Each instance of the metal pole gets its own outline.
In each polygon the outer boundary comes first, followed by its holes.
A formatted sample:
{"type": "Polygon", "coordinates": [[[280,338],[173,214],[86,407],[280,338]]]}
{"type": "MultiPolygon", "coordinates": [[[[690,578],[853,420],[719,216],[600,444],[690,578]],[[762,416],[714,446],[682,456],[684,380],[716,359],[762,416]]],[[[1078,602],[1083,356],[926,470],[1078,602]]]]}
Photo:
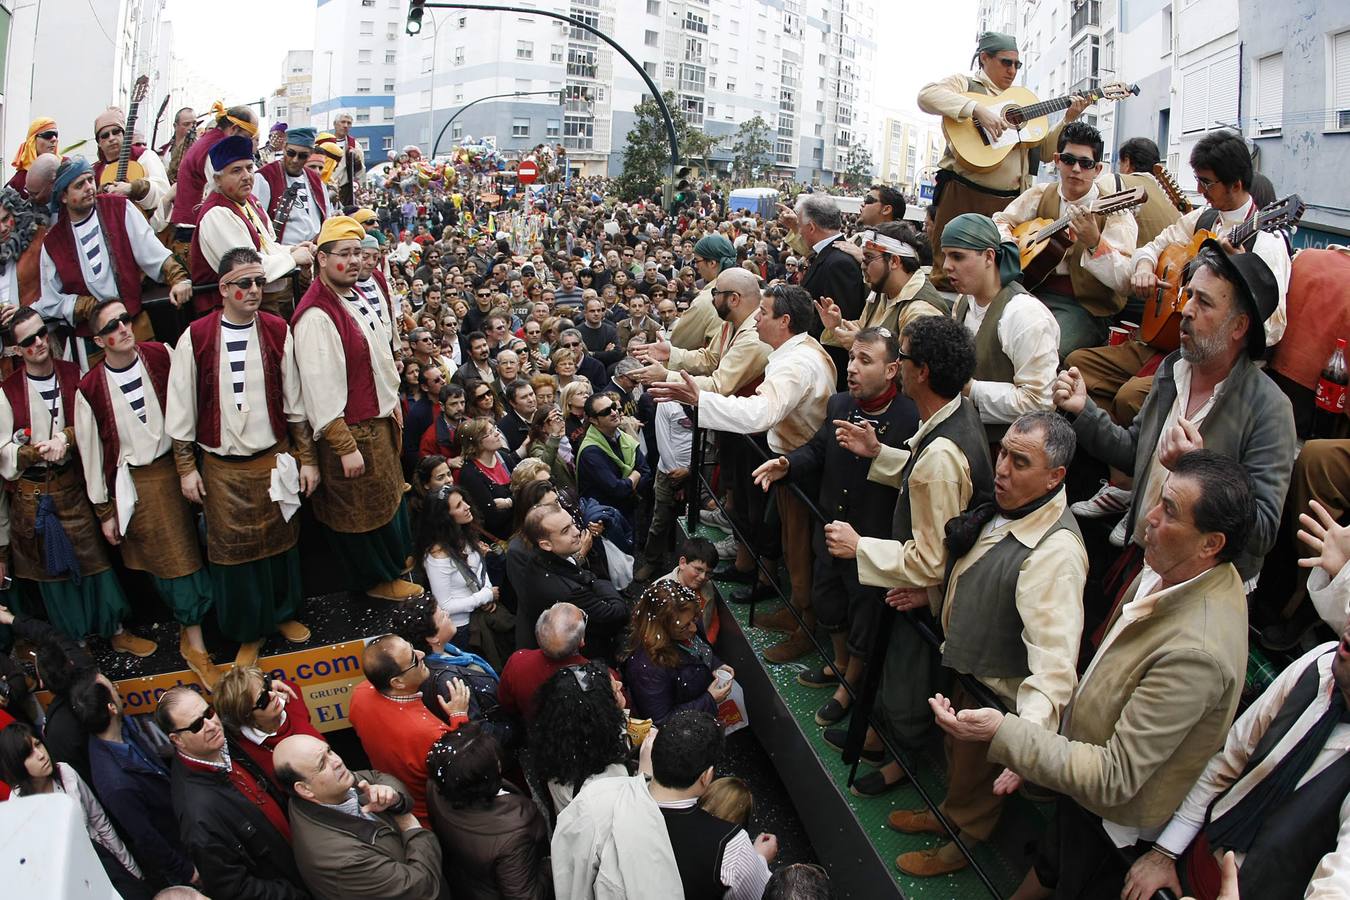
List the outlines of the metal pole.
{"type": "Polygon", "coordinates": [[[485,96],[474,100],[459,108],[454,114],[442,127],[436,138],[431,155],[434,159],[441,139],[452,123],[467,109],[477,104],[488,100],[512,97],[552,94],[563,94],[558,90],[546,90],[545,91],[511,92],[485,96]]]}
{"type": "Polygon", "coordinates": [[[645,69],[620,45],[611,37],[585,22],[564,14],[532,8],[474,3],[440,2],[426,2],[424,8],[464,9],[520,13],[526,15],[538,15],[562,21],[593,34],[619,53],[641,77],[650,91],[664,119],[670,151],[670,176],[679,164],[678,139],[672,115],[659,89],[645,69]]]}
{"type": "Polygon", "coordinates": [[[434,82],[436,71],[438,48],[439,29],[433,14],[429,19],[432,25],[433,37],[433,44],[429,80],[428,136],[428,164],[433,158],[431,151],[432,140],[431,135],[434,128],[434,92],[435,86],[434,82]]]}

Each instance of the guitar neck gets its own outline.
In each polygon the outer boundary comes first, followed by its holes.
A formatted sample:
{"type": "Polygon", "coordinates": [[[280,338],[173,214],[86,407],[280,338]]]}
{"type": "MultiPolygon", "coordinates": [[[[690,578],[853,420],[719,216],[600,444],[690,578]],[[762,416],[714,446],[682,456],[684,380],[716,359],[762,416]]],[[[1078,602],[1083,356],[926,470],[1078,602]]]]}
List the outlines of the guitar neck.
{"type": "Polygon", "coordinates": [[[121,182],[126,179],[132,149],[134,129],[138,112],[139,101],[130,104],[123,137],[123,142],[119,157],[116,181],[121,182]]]}
{"type": "MultiPolygon", "coordinates": [[[[1037,102],[1020,108],[1023,118],[1027,121],[1047,115],[1051,113],[1066,109],[1072,104],[1073,98],[1068,96],[1037,102]]],[[[1094,89],[1083,94],[1091,102],[1096,102],[1101,96],[1100,92],[1094,89]]]]}

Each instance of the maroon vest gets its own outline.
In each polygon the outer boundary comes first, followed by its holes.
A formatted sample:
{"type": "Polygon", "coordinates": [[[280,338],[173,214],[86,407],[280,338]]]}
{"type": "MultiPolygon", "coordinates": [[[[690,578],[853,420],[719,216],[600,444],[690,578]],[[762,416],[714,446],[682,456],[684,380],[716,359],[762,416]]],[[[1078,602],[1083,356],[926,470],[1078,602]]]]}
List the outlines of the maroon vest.
{"type": "MultiPolygon", "coordinates": [[[[226,208],[243,222],[256,250],[261,248],[261,235],[249,219],[244,216],[236,204],[218,192],[212,192],[204,202],[197,217],[198,227],[194,231],[190,247],[189,263],[191,280],[197,284],[210,284],[219,281],[214,267],[206,260],[200,246],[200,222],[207,212],[218,207],[226,208]]],[[[194,310],[200,315],[214,308],[219,309],[223,302],[218,290],[195,292],[193,300],[194,310]]],[[[247,201],[261,220],[265,215],[251,194],[247,201]]]]}
{"type": "Polygon", "coordinates": [[[177,177],[177,188],[170,218],[171,223],[175,225],[193,224],[198,220],[197,209],[201,204],[205,186],[205,166],[210,149],[226,136],[221,128],[213,127],[199,134],[192,146],[188,148],[180,161],[177,177]]]}
{"type": "MultiPolygon", "coordinates": [[[[11,408],[15,430],[25,430],[31,428],[31,422],[26,370],[22,365],[3,381],[0,386],[11,408]]],[[[54,363],[63,412],[67,426],[74,426],[74,403],[75,393],[80,381],[79,365],[55,358],[54,363]]]]}
{"type": "Polygon", "coordinates": [[[335,326],[342,344],[346,364],[347,400],[343,416],[345,422],[350,425],[377,417],[379,413],[369,346],[357,322],[341,307],[345,302],[316,277],[297,306],[292,320],[298,323],[302,315],[311,310],[327,315],[335,326]]]}
{"type": "MultiPolygon", "coordinates": [[[[197,408],[196,439],[202,446],[220,446],[221,420],[219,370],[222,312],[218,309],[190,323],[189,328],[197,370],[197,408]]],[[[287,329],[286,321],[273,314],[260,311],[256,314],[268,417],[274,435],[279,442],[287,433],[281,379],[282,366],[287,329]]]]}
{"type": "MultiPolygon", "coordinates": [[[[102,450],[105,483],[110,494],[115,483],[117,463],[120,453],[120,440],[111,400],[105,363],[101,362],[81,378],[79,391],[89,405],[98,426],[98,434],[102,450]]],[[[161,412],[165,411],[171,358],[169,350],[164,344],[156,342],[140,342],[136,348],[151,390],[146,391],[146,402],[149,403],[151,394],[158,400],[161,412]]]]}
{"type": "MultiPolygon", "coordinates": [[[[127,198],[110,194],[97,194],[95,208],[99,218],[99,225],[110,254],[118,296],[133,317],[141,311],[141,291],[143,274],[136,259],[126,227],[126,214],[127,198]]],[[[90,295],[79,261],[80,253],[69,216],[64,208],[44,239],[44,245],[53,263],[65,294],[90,295]]],[[[80,323],[76,332],[84,337],[90,334],[87,323],[80,323]]]]}
{"type": "MultiPolygon", "coordinates": [[[[96,184],[99,182],[103,172],[108,166],[116,166],[117,161],[110,163],[105,163],[100,155],[97,155],[93,166],[93,172],[96,184]]],[[[139,160],[148,147],[142,144],[133,144],[129,156],[131,160],[139,160]]]]}
{"type": "MultiPolygon", "coordinates": [[[[275,223],[275,216],[279,202],[288,185],[282,164],[279,160],[267,164],[258,171],[269,187],[270,197],[266,216],[275,223]]],[[[321,219],[329,218],[326,191],[317,174],[307,168],[303,170],[307,179],[311,196],[317,201],[321,219]]],[[[285,225],[278,227],[277,236],[278,243],[284,242],[285,225]]]]}

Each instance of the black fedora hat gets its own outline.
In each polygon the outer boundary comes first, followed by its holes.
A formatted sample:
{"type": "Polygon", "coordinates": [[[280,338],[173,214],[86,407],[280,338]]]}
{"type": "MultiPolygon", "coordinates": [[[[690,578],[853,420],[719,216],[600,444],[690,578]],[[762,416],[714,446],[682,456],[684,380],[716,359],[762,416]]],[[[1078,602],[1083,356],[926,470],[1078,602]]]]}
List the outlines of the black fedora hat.
{"type": "Polygon", "coordinates": [[[1279,289],[1274,274],[1261,257],[1252,252],[1226,253],[1220,241],[1210,238],[1201,243],[1197,256],[1207,250],[1212,250],[1225,279],[1234,285],[1239,300],[1253,321],[1247,332],[1249,356],[1254,359],[1261,357],[1266,349],[1264,324],[1277,308],[1279,300],[1279,289]]]}

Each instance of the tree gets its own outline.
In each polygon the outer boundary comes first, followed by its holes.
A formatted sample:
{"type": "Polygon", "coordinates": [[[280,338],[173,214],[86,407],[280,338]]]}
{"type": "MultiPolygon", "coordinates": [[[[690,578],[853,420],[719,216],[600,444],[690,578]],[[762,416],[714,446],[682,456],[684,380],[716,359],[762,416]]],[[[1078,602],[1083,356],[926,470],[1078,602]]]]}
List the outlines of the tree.
{"type": "Polygon", "coordinates": [[[711,152],[721,140],[717,137],[712,136],[699,129],[692,127],[687,127],[681,139],[680,145],[682,159],[689,164],[699,166],[701,172],[706,173],[712,168],[708,159],[711,152]]]}
{"type": "MultiPolygon", "coordinates": [[[[622,172],[616,181],[616,188],[621,199],[631,202],[642,197],[649,197],[658,192],[669,173],[670,159],[669,143],[664,120],[659,107],[653,98],[646,98],[634,107],[635,122],[627,134],[622,172]]],[[[675,96],[667,90],[663,95],[675,125],[678,145],[683,148],[688,147],[688,136],[691,130],[676,104],[675,96]]]]}
{"type": "Polygon", "coordinates": [[[845,170],[840,174],[840,179],[846,186],[855,189],[871,185],[873,177],[873,165],[870,151],[860,146],[855,145],[849,151],[845,159],[845,170]]]}
{"type": "Polygon", "coordinates": [[[748,184],[755,180],[759,170],[768,165],[771,147],[769,125],[761,116],[757,115],[751,119],[741,124],[736,133],[733,148],[732,174],[735,180],[741,184],[748,184]]]}

